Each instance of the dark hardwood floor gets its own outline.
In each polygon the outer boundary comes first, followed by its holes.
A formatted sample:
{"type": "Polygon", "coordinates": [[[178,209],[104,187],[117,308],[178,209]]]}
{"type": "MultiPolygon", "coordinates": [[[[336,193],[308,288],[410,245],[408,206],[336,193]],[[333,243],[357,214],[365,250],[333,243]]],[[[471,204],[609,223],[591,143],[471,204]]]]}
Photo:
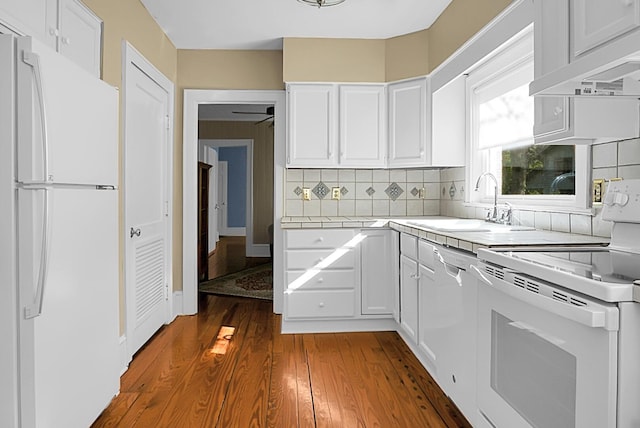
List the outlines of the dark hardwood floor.
{"type": "Polygon", "coordinates": [[[244,269],[269,262],[271,258],[265,257],[246,257],[246,242],[244,236],[222,236],[217,244],[215,251],[209,254],[208,259],[208,280],[231,273],[237,272],[244,269]]]}
{"type": "Polygon", "coordinates": [[[200,295],[198,315],[178,317],[173,323],[162,328],[135,356],[128,370],[121,378],[121,391],[92,427],[409,427],[464,427],[468,425],[395,332],[285,335],[280,333],[280,316],[273,314],[271,302],[223,296],[200,295]]]}

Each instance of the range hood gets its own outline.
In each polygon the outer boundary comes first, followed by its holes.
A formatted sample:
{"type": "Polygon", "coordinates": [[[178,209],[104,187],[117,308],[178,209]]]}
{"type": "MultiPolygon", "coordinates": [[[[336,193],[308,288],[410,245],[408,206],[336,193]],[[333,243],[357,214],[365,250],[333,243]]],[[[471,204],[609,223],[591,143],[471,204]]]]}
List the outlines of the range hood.
{"type": "Polygon", "coordinates": [[[541,96],[596,97],[625,98],[640,98],[640,31],[618,39],[579,57],[570,63],[538,78],[531,82],[529,88],[530,95],[541,96]]]}

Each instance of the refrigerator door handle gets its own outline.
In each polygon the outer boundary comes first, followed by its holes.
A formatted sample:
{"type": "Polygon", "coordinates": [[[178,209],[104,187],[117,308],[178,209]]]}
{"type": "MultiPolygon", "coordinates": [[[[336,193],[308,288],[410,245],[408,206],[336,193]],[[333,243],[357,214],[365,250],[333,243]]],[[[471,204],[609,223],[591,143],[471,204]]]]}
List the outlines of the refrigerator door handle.
{"type": "Polygon", "coordinates": [[[25,319],[30,319],[39,316],[42,312],[45,282],[48,271],[49,241],[50,217],[49,195],[49,191],[48,187],[44,186],[37,190],[41,190],[44,192],[43,199],[42,233],[41,248],[41,254],[38,278],[36,291],[33,303],[24,308],[24,315],[25,319]]]}
{"type": "Polygon", "coordinates": [[[39,56],[33,52],[23,51],[22,54],[22,61],[29,66],[32,70],[35,82],[36,92],[38,97],[41,122],[42,141],[43,151],[43,181],[52,181],[52,177],[50,177],[48,168],[49,164],[49,154],[48,131],[43,86],[43,81],[41,75],[41,70],[39,56]]]}

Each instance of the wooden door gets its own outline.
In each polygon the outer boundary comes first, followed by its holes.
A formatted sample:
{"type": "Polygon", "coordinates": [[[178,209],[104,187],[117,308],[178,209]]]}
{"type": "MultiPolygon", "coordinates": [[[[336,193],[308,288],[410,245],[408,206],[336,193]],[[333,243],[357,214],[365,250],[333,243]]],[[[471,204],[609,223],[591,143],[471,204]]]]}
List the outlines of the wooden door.
{"type": "Polygon", "coordinates": [[[198,275],[199,281],[206,281],[208,278],[208,233],[209,180],[209,171],[211,166],[200,161],[198,164],[198,249],[198,275]]]}

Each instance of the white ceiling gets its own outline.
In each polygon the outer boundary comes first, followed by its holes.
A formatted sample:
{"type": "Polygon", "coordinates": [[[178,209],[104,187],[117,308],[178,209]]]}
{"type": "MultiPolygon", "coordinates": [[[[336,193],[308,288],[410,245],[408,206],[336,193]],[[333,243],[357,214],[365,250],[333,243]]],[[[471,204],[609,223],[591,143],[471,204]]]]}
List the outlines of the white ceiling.
{"type": "Polygon", "coordinates": [[[362,38],[367,39],[384,39],[421,30],[428,28],[452,0],[347,0],[342,4],[321,9],[301,3],[296,0],[140,0],[178,49],[282,49],[282,37],[362,38]]]}

